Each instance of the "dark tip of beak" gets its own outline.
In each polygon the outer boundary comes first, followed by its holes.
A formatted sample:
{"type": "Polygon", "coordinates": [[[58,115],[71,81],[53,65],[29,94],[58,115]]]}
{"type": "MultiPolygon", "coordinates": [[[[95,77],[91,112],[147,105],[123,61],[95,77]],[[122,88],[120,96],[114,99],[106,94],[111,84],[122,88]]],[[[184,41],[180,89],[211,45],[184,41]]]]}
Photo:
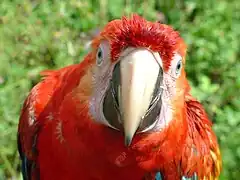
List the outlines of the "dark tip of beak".
{"type": "Polygon", "coordinates": [[[130,145],[132,141],[132,137],[128,136],[125,136],[125,146],[130,146],[130,145]]]}

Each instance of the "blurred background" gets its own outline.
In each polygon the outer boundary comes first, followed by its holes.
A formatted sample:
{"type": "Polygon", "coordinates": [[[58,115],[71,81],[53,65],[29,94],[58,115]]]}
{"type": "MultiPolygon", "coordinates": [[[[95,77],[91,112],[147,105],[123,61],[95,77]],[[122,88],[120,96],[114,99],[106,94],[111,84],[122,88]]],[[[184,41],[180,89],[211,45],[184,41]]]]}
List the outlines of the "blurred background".
{"type": "Polygon", "coordinates": [[[236,180],[240,178],[240,64],[240,0],[165,0],[161,1],[153,0],[144,1],[140,0],[70,0],[66,1],[58,0],[0,0],[0,180],[11,179],[21,179],[19,162],[19,156],[17,151],[16,136],[18,120],[21,106],[30,89],[40,80],[39,72],[45,69],[56,69],[71,64],[80,62],[88,50],[88,43],[108,21],[135,12],[152,21],[158,21],[169,24],[179,31],[188,45],[187,68],[188,77],[191,83],[193,95],[202,102],[214,124],[214,129],[218,137],[223,158],[223,168],[221,179],[236,180]]]}

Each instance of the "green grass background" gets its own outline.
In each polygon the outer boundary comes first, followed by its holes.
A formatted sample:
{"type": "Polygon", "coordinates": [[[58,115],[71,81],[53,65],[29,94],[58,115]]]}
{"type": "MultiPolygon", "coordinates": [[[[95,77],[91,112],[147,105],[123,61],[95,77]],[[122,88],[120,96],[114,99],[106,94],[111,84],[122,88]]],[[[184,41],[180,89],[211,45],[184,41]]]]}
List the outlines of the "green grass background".
{"type": "Polygon", "coordinates": [[[28,92],[39,80],[39,72],[45,69],[53,69],[80,62],[86,53],[86,43],[91,37],[96,28],[101,28],[107,21],[136,12],[150,20],[161,20],[171,25],[180,32],[188,45],[187,68],[188,77],[193,87],[192,92],[204,105],[214,124],[214,129],[218,137],[223,158],[223,170],[220,179],[240,180],[240,73],[240,0],[167,0],[163,1],[151,0],[146,1],[138,0],[103,0],[99,1],[93,0],[70,0],[66,1],[60,0],[0,0],[0,179],[21,179],[19,171],[19,159],[16,142],[16,134],[20,108],[28,92]]]}

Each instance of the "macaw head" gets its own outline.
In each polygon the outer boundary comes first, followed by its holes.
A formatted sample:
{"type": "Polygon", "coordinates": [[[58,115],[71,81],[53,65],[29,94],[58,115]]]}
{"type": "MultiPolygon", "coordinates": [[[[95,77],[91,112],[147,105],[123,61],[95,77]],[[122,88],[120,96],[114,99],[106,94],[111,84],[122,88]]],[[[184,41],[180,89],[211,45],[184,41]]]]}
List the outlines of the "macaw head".
{"type": "Polygon", "coordinates": [[[124,17],[120,20],[113,20],[107,24],[97,38],[93,40],[92,47],[93,49],[91,55],[94,60],[92,69],[93,79],[93,90],[91,98],[90,109],[92,116],[98,121],[112,128],[123,132],[125,137],[125,144],[129,145],[135,134],[142,133],[153,132],[157,129],[158,131],[165,128],[180,112],[184,104],[184,95],[186,88],[186,81],[184,68],[185,60],[186,47],[178,32],[174,31],[171,27],[163,24],[150,22],[137,15],[134,15],[128,19],[124,17]]]}

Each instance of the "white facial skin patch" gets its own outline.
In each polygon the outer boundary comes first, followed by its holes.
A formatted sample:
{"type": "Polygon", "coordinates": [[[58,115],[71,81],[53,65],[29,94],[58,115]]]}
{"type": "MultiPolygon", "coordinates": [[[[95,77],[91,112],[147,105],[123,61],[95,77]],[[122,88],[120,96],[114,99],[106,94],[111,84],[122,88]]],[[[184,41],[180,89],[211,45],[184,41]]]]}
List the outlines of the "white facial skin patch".
{"type": "MultiPolygon", "coordinates": [[[[121,81],[121,86],[118,93],[119,107],[121,114],[121,122],[124,127],[125,131],[129,132],[130,135],[133,135],[138,127],[141,118],[147,110],[151,101],[151,99],[156,81],[158,77],[159,68],[162,68],[162,60],[158,52],[153,52],[145,48],[136,48],[130,47],[126,49],[121,53],[117,62],[113,63],[111,62],[110,55],[110,47],[107,41],[103,41],[100,45],[102,56],[103,56],[100,62],[98,58],[96,61],[96,67],[93,68],[93,85],[94,91],[91,97],[90,104],[90,112],[95,121],[106,125],[112,128],[117,129],[109,124],[103,113],[103,103],[106,92],[108,90],[114,67],[116,63],[120,61],[121,81]]],[[[175,54],[171,62],[168,72],[163,72],[163,80],[161,84],[162,91],[161,98],[162,104],[159,116],[158,116],[156,121],[150,126],[143,130],[142,132],[154,130],[154,131],[158,131],[166,127],[172,119],[172,110],[171,100],[176,92],[176,80],[179,76],[179,69],[175,69],[179,66],[179,61],[181,61],[181,57],[179,54],[175,54]]],[[[115,120],[119,122],[119,119],[115,120]]]]}

